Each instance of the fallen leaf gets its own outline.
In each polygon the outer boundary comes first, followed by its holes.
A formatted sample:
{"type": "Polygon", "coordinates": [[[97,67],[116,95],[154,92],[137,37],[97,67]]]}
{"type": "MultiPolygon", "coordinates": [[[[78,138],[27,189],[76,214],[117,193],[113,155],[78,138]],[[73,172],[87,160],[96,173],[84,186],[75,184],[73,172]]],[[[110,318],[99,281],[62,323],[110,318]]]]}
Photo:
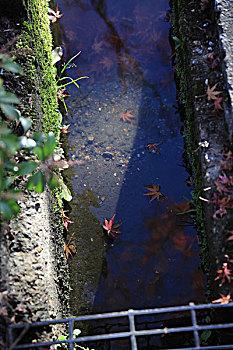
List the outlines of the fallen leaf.
{"type": "Polygon", "coordinates": [[[150,202],[154,200],[155,199],[157,199],[159,201],[167,199],[167,197],[163,194],[160,192],[161,186],[159,185],[155,186],[155,185],[153,182],[151,186],[143,186],[149,191],[148,193],[144,193],[144,195],[149,195],[150,197],[151,195],[150,202]]]}
{"type": "Polygon", "coordinates": [[[115,64],[113,60],[112,61],[109,57],[104,57],[102,60],[101,62],[100,60],[100,64],[102,64],[104,69],[105,69],[109,72],[110,70],[114,65],[115,64]]]}
{"type": "Polygon", "coordinates": [[[215,89],[218,83],[217,82],[214,86],[213,85],[211,89],[209,85],[208,84],[207,93],[206,91],[208,101],[212,100],[216,100],[218,95],[222,92],[220,91],[215,91],[215,89]]]}
{"type": "Polygon", "coordinates": [[[201,0],[200,7],[201,5],[201,11],[204,12],[205,10],[209,5],[209,0],[201,0]]]}
{"type": "Polygon", "coordinates": [[[121,229],[120,228],[121,224],[122,223],[118,222],[114,224],[114,219],[116,214],[114,214],[112,218],[108,221],[105,217],[105,224],[101,226],[106,230],[109,237],[113,236],[114,238],[118,238],[121,233],[121,229]]]}
{"type": "Polygon", "coordinates": [[[58,6],[57,6],[55,11],[50,8],[48,8],[48,11],[50,15],[49,16],[49,21],[50,19],[52,23],[55,23],[57,20],[58,19],[62,17],[64,15],[62,14],[61,14],[58,8],[58,6]]]}
{"type": "Polygon", "coordinates": [[[130,113],[133,111],[129,110],[131,111],[127,111],[124,113],[120,113],[120,119],[124,120],[123,121],[123,122],[127,122],[127,121],[131,123],[132,123],[132,119],[136,117],[130,113]]]}
{"type": "Polygon", "coordinates": [[[230,293],[226,296],[224,296],[224,295],[220,293],[221,296],[222,297],[216,300],[212,301],[212,303],[216,303],[227,304],[231,301],[232,301],[230,293]]]}
{"type": "Polygon", "coordinates": [[[218,97],[215,101],[214,103],[215,105],[215,109],[216,111],[220,110],[224,110],[223,109],[220,103],[221,103],[222,99],[222,97],[218,97]]]}
{"type": "Polygon", "coordinates": [[[220,275],[216,277],[215,280],[217,280],[221,278],[221,285],[227,280],[230,284],[231,280],[231,275],[232,277],[231,271],[228,267],[228,263],[223,263],[222,268],[222,269],[217,271],[217,273],[220,275]]]}
{"type": "Polygon", "coordinates": [[[161,154],[161,153],[157,147],[158,146],[162,144],[162,142],[157,142],[159,143],[148,143],[146,147],[144,148],[147,148],[150,154],[151,152],[152,154],[152,150],[153,151],[159,154],[160,156],[161,154]]]}

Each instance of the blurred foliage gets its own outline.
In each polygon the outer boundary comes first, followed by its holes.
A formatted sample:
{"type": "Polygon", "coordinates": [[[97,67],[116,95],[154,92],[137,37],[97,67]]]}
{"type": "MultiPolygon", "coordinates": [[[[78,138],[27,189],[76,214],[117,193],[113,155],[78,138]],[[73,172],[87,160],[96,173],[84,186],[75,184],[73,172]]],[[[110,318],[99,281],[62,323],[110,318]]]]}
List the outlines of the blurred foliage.
{"type": "MultiPolygon", "coordinates": [[[[52,132],[46,136],[39,132],[35,132],[31,137],[29,131],[32,123],[30,118],[24,118],[16,107],[20,103],[16,95],[5,90],[3,79],[0,79],[0,108],[3,113],[0,122],[0,212],[2,218],[8,220],[19,213],[20,209],[18,201],[23,195],[22,191],[16,189],[19,177],[24,177],[25,181],[26,190],[34,190],[39,193],[44,191],[46,183],[52,189],[58,185],[59,180],[54,170],[57,168],[63,169],[69,165],[60,155],[55,152],[56,144],[56,139],[52,132]],[[17,126],[21,125],[23,132],[21,137],[14,133],[12,126],[17,126]]],[[[5,54],[0,53],[0,68],[11,73],[23,74],[22,68],[14,62],[14,59],[5,54]]]]}

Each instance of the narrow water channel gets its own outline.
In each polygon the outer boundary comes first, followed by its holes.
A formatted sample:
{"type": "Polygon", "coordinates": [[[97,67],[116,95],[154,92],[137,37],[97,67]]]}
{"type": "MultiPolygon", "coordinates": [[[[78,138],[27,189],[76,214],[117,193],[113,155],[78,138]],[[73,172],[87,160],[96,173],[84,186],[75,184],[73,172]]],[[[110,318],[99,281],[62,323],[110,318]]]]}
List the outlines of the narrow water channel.
{"type": "Polygon", "coordinates": [[[77,253],[69,261],[72,287],[71,302],[73,314],[146,308],[173,305],[185,304],[191,301],[204,301],[203,280],[198,252],[196,233],[187,214],[180,215],[176,214],[186,211],[188,207],[185,197],[191,198],[190,189],[186,184],[188,176],[184,166],[182,136],[180,132],[182,124],[176,109],[176,94],[172,64],[172,52],[169,41],[169,36],[171,11],[167,0],[57,0],[58,5],[63,15],[59,23],[58,32],[64,51],[64,58],[66,62],[81,50],[81,53],[66,71],[66,75],[74,78],[87,75],[89,79],[81,79],[79,91],[72,83],[67,90],[70,96],[66,99],[68,114],[64,122],[70,125],[68,137],[69,157],[74,160],[82,160],[82,164],[73,166],[68,173],[68,181],[74,197],[70,205],[70,218],[74,223],[69,226],[69,235],[74,234],[77,253]],[[105,218],[109,219],[116,213],[115,220],[121,222],[122,232],[118,239],[109,238],[102,228],[105,218]],[[150,196],[145,195],[152,184],[160,185],[160,190],[167,199],[159,202],[156,198],[150,202],[150,196]],[[157,147],[161,155],[155,151],[149,152],[146,147],[148,143],[161,143],[157,147]]]}

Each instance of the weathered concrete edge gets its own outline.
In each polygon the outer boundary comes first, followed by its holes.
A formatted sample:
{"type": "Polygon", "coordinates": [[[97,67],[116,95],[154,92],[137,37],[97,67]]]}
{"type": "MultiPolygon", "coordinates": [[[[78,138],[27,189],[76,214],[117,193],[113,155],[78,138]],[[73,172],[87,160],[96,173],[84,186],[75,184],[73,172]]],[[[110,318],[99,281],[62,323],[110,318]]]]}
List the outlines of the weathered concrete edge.
{"type": "MultiPolygon", "coordinates": [[[[15,219],[11,220],[10,231],[6,225],[1,227],[3,232],[1,244],[2,257],[1,268],[1,273],[4,284],[3,294],[12,301],[15,306],[14,314],[15,320],[26,322],[38,321],[47,319],[64,317],[68,311],[69,286],[68,281],[68,268],[63,247],[63,224],[61,212],[56,195],[48,189],[42,194],[24,191],[24,199],[20,202],[21,214],[15,219]]],[[[30,68],[33,72],[34,88],[31,103],[31,110],[27,108],[22,112],[32,117],[37,129],[45,123],[47,132],[51,130],[50,124],[54,130],[54,123],[58,127],[60,122],[58,112],[54,111],[52,118],[48,113],[46,121],[43,111],[47,108],[43,103],[43,98],[40,94],[42,85],[44,94],[46,95],[46,83],[41,81],[43,75],[39,69],[38,59],[35,49],[35,65],[33,69],[30,55],[26,54],[25,58],[28,64],[27,80],[30,80],[30,68]]],[[[44,52],[39,54],[46,53],[46,57],[51,57],[51,70],[48,75],[53,76],[51,51],[52,47],[52,39],[49,26],[48,13],[48,5],[46,0],[28,0],[26,5],[30,11],[32,7],[36,8],[38,16],[37,20],[45,22],[49,34],[46,39],[42,36],[40,42],[44,44],[45,40],[48,45],[43,47],[44,52]]],[[[47,102],[58,108],[55,88],[52,98],[47,102]]],[[[38,39],[40,36],[40,32],[35,24],[38,39]]],[[[55,133],[57,138],[60,131],[56,128],[55,133]]],[[[29,23],[34,19],[28,18],[29,23]]],[[[27,97],[24,102],[28,102],[27,97]]]]}
{"type": "Polygon", "coordinates": [[[213,220],[214,208],[212,201],[215,182],[221,171],[220,163],[222,159],[221,154],[225,146],[231,148],[230,140],[232,132],[232,124],[229,117],[230,109],[228,98],[224,71],[218,68],[216,73],[203,58],[208,54],[208,43],[214,39],[215,44],[212,49],[217,53],[217,57],[223,57],[219,45],[219,40],[214,9],[214,1],[209,0],[209,7],[202,13],[200,1],[195,1],[173,0],[174,16],[174,33],[181,41],[181,45],[177,52],[180,99],[184,105],[185,115],[184,123],[186,148],[192,165],[195,189],[193,201],[196,209],[196,224],[202,240],[201,245],[202,265],[206,273],[208,280],[206,295],[208,301],[213,300],[221,292],[225,295],[230,291],[232,296],[232,288],[230,284],[222,286],[220,280],[216,281],[217,271],[221,268],[226,253],[232,256],[232,247],[226,245],[227,229],[230,230],[231,217],[230,212],[219,220],[213,220]],[[216,120],[207,118],[202,108],[205,102],[199,103],[195,96],[205,94],[208,84],[212,86],[218,81],[218,88],[223,91],[224,101],[223,99],[224,111],[220,119],[216,120]],[[211,25],[212,29],[211,36],[206,35],[206,25],[211,25]],[[203,190],[210,187],[209,191],[203,190]]]}
{"type": "MultiPolygon", "coordinates": [[[[230,96],[231,104],[231,110],[227,113],[226,117],[228,125],[228,129],[232,131],[233,129],[233,117],[232,113],[233,107],[233,0],[215,0],[216,9],[219,13],[218,26],[220,43],[225,53],[224,62],[224,70],[226,74],[226,80],[228,84],[228,91],[230,96]]],[[[232,136],[233,138],[232,132],[230,136],[232,143],[232,136]]]]}

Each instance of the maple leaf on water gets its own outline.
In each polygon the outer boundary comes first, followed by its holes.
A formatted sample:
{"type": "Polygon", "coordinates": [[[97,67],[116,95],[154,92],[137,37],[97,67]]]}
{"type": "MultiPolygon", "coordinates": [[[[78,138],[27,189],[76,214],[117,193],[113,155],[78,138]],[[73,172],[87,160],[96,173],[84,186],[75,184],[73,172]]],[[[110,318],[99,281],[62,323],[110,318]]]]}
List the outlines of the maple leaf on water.
{"type": "Polygon", "coordinates": [[[64,241],[64,251],[67,259],[68,261],[69,255],[72,256],[72,252],[74,255],[76,252],[76,248],[74,242],[74,238],[73,240],[74,233],[73,233],[70,238],[67,244],[64,241]]]}
{"type": "Polygon", "coordinates": [[[114,214],[112,218],[108,221],[105,217],[105,224],[101,226],[107,231],[108,236],[111,237],[118,238],[121,233],[121,231],[120,226],[121,226],[120,222],[118,222],[114,224],[114,219],[116,214],[114,214]]]}
{"type": "Polygon", "coordinates": [[[206,91],[208,101],[213,100],[217,100],[218,97],[217,96],[222,92],[220,91],[215,91],[215,89],[218,83],[215,84],[215,85],[210,88],[210,87],[208,84],[207,93],[206,91]]]}
{"type": "Polygon", "coordinates": [[[57,6],[55,11],[50,8],[48,8],[48,11],[50,15],[49,16],[49,21],[50,19],[52,23],[55,23],[57,20],[58,19],[62,17],[64,15],[62,14],[61,14],[58,8],[58,6],[57,6]]]}
{"type": "Polygon", "coordinates": [[[98,54],[99,53],[103,50],[103,46],[104,42],[103,40],[99,41],[98,40],[97,36],[94,41],[94,44],[92,46],[93,50],[98,54]]]}
{"type": "Polygon", "coordinates": [[[62,101],[63,101],[64,98],[70,96],[67,94],[65,94],[65,89],[58,89],[57,94],[57,98],[62,101]]]}
{"type": "Polygon", "coordinates": [[[144,195],[148,195],[151,196],[150,201],[150,202],[154,200],[155,199],[157,199],[159,201],[167,199],[167,197],[163,194],[160,192],[161,188],[161,186],[159,185],[155,186],[155,185],[153,182],[151,186],[143,186],[149,191],[148,193],[144,193],[144,195]]]}
{"type": "Polygon", "coordinates": [[[104,57],[102,61],[99,62],[103,65],[103,68],[107,70],[109,73],[110,69],[114,66],[114,61],[112,60],[108,57],[104,57]]]}
{"type": "Polygon", "coordinates": [[[163,143],[164,142],[160,142],[156,143],[148,143],[147,146],[144,147],[147,148],[150,154],[151,152],[152,154],[152,150],[153,151],[159,154],[160,156],[161,154],[161,153],[159,149],[157,147],[163,143]]]}
{"type": "Polygon", "coordinates": [[[212,303],[215,303],[228,304],[231,300],[232,302],[231,295],[229,292],[227,296],[224,296],[224,295],[220,293],[221,296],[222,297],[216,300],[212,301],[212,303]]]}
{"type": "Polygon", "coordinates": [[[120,113],[120,119],[124,120],[123,121],[123,122],[127,122],[127,121],[131,123],[132,123],[132,119],[136,117],[130,113],[132,113],[131,109],[130,111],[126,111],[125,113],[120,113]]]}

